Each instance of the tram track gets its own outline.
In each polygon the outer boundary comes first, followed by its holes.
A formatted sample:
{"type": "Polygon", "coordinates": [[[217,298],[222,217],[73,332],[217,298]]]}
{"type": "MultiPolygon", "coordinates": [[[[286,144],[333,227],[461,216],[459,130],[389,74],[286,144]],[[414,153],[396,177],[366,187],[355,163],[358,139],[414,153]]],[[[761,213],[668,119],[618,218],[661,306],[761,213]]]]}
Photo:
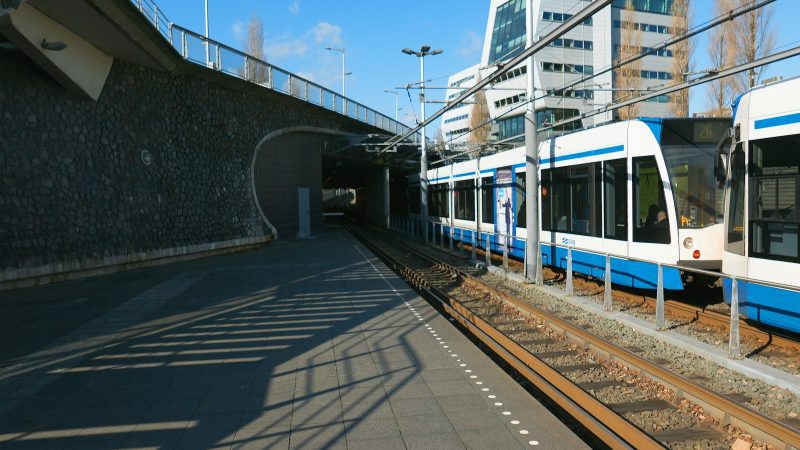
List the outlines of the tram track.
{"type": "Polygon", "coordinates": [[[691,448],[696,445],[709,446],[730,444],[730,436],[742,429],[770,445],[800,447],[800,433],[731,399],[713,392],[659,365],[513,296],[485,284],[470,274],[422,253],[393,239],[351,230],[396,271],[429,297],[440,303],[444,309],[533,385],[610,447],[658,448],[665,444],[671,448],[691,448]]]}
{"type": "MultiPolygon", "coordinates": [[[[668,317],[678,322],[699,328],[708,327],[717,334],[720,339],[726,339],[730,331],[730,313],[713,310],[703,306],[694,305],[683,300],[671,299],[667,298],[664,303],[665,313],[668,317]]],[[[762,325],[754,324],[743,318],[739,318],[739,331],[742,339],[755,341],[751,346],[758,352],[763,351],[770,347],[776,347],[787,353],[800,354],[800,337],[786,332],[762,325]]],[[[654,315],[657,302],[656,298],[628,289],[612,287],[612,295],[619,309],[640,308],[654,315]]],[[[574,274],[576,290],[587,292],[600,292],[603,288],[603,282],[580,274],[574,274]]],[[[545,267],[545,283],[558,283],[563,282],[561,273],[545,267]]],[[[522,262],[509,258],[509,270],[520,274],[523,269],[522,262]]],[[[502,264],[502,259],[497,255],[492,255],[493,264],[502,264]]],[[[481,248],[475,251],[481,255],[480,261],[485,254],[481,248]]],[[[463,247],[469,252],[472,248],[467,244],[463,247]]]]}

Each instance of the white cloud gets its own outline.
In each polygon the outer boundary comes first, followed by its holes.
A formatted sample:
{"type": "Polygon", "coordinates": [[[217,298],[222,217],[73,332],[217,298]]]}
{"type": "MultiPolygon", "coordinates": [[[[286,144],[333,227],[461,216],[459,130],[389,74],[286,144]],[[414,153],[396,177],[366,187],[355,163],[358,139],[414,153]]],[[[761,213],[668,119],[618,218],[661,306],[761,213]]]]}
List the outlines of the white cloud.
{"type": "Polygon", "coordinates": [[[462,36],[461,45],[455,51],[457,54],[466,58],[470,58],[476,55],[482,50],[483,42],[483,38],[477,33],[473,31],[467,31],[463,37],[462,36]]]}
{"type": "Polygon", "coordinates": [[[340,46],[342,42],[342,29],[340,26],[331,24],[327,22],[321,22],[312,28],[306,33],[311,35],[316,43],[322,43],[333,46],[340,46]]]}
{"type": "Polygon", "coordinates": [[[289,6],[289,10],[290,14],[295,15],[299,14],[300,10],[300,0],[293,0],[289,6]]]}
{"type": "Polygon", "coordinates": [[[245,23],[238,19],[233,23],[232,27],[232,31],[234,36],[238,41],[242,41],[244,39],[245,33],[244,34],[245,27],[245,23]]]}
{"type": "Polygon", "coordinates": [[[290,57],[304,57],[307,53],[310,47],[303,39],[299,38],[284,37],[275,40],[264,47],[268,60],[278,60],[290,57]]]}

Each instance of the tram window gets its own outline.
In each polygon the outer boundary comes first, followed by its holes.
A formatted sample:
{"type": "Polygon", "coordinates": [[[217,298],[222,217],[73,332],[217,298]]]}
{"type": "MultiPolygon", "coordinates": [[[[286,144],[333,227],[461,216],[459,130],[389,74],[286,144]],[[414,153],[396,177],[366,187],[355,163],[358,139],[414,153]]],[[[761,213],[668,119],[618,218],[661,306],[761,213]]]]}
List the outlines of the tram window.
{"type": "Polygon", "coordinates": [[[491,224],[494,223],[495,214],[493,177],[484,177],[481,182],[482,190],[481,204],[482,210],[482,215],[481,219],[483,223],[491,224]]]}
{"type": "Polygon", "coordinates": [[[728,212],[726,219],[727,234],[725,247],[728,252],[735,253],[741,255],[745,255],[744,238],[745,180],[745,156],[742,148],[742,144],[738,143],[731,155],[730,162],[730,166],[731,180],[730,180],[728,212]]]}
{"type": "Polygon", "coordinates": [[[440,217],[449,217],[448,202],[448,194],[447,183],[443,184],[429,185],[428,201],[429,207],[429,216],[440,217]]]}
{"type": "Polygon", "coordinates": [[[552,195],[551,170],[547,169],[542,171],[541,180],[541,206],[542,230],[552,230],[552,207],[551,209],[552,195]]]}
{"type": "Polygon", "coordinates": [[[605,162],[604,167],[605,205],[605,237],[609,239],[624,240],[628,240],[627,231],[627,218],[628,214],[627,201],[627,180],[626,159],[620,159],[605,162]]]}
{"type": "Polygon", "coordinates": [[[751,229],[752,233],[751,246],[752,254],[771,258],[797,260],[800,255],[800,249],[798,241],[798,231],[800,227],[800,218],[797,213],[796,202],[798,195],[800,172],[800,135],[794,135],[752,141],[752,168],[753,183],[751,199],[751,229]]]}
{"type": "Polygon", "coordinates": [[[571,214],[570,209],[570,190],[568,174],[568,168],[557,168],[551,170],[551,178],[552,213],[551,226],[553,231],[570,232],[570,227],[569,221],[571,214]]]}
{"type": "Polygon", "coordinates": [[[467,180],[465,181],[457,181],[454,185],[454,215],[456,219],[467,220],[475,220],[474,213],[475,213],[474,206],[475,197],[474,180],[467,180]]]}
{"type": "Polygon", "coordinates": [[[633,158],[633,185],[634,229],[633,238],[634,242],[658,243],[666,244],[670,243],[670,227],[667,216],[667,210],[663,185],[656,161],[653,156],[633,158]]]}
{"type": "Polygon", "coordinates": [[[526,227],[526,206],[525,173],[517,173],[515,177],[515,193],[516,191],[515,215],[517,222],[516,226],[522,228],[526,227]]]}

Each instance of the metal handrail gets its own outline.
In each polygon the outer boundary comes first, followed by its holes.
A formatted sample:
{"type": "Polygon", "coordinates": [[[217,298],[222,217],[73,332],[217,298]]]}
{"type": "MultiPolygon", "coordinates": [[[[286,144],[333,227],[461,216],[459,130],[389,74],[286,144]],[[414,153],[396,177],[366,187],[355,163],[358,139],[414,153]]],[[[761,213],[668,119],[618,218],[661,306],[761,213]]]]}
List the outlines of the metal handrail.
{"type": "MultiPolygon", "coordinates": [[[[290,95],[310,103],[333,111],[393,134],[401,134],[409,131],[409,127],[375,110],[315,83],[246,53],[171,22],[153,0],[130,0],[139,11],[186,61],[205,66],[208,64],[190,58],[187,35],[216,50],[209,53],[211,68],[232,76],[251,82],[265,88],[290,95]],[[221,62],[221,49],[244,58],[240,74],[224,71],[221,62]],[[246,72],[251,64],[262,64],[268,75],[265,83],[259,83],[246,72]],[[273,72],[287,74],[287,89],[284,91],[274,86],[273,72]],[[319,97],[314,101],[309,94],[313,90],[319,90],[319,97]],[[175,39],[176,30],[180,35],[180,39],[175,39]],[[300,87],[299,92],[295,92],[295,86],[300,87]],[[325,101],[330,98],[330,105],[325,101]],[[341,104],[341,108],[337,108],[337,104],[341,104]]],[[[419,143],[420,137],[418,133],[413,135],[413,142],[419,143]]]]}
{"type": "MultiPolygon", "coordinates": [[[[567,249],[567,259],[565,292],[568,297],[574,295],[574,289],[572,263],[572,250],[581,251],[605,257],[604,296],[604,310],[609,311],[613,310],[611,286],[611,258],[622,259],[657,265],[658,274],[657,279],[656,311],[655,328],[661,331],[666,330],[665,321],[664,282],[663,271],[665,267],[724,279],[728,277],[732,281],[731,292],[730,333],[728,355],[732,358],[741,358],[740,346],[739,321],[738,283],[743,281],[769,287],[800,292],[799,287],[741,276],[730,275],[719,272],[683,266],[676,264],[662,263],[635,257],[562,244],[540,241],[538,247],[538,253],[541,254],[543,245],[567,249]]],[[[444,246],[444,225],[450,226],[450,250],[453,251],[453,241],[456,235],[456,230],[460,230],[459,237],[463,240],[463,232],[477,233],[479,242],[482,233],[487,235],[487,243],[489,234],[501,237],[527,241],[526,237],[522,237],[493,231],[486,231],[476,228],[458,226],[451,222],[447,224],[443,221],[430,221],[426,223],[433,226],[434,240],[435,245],[435,227],[437,223],[441,226],[442,246],[444,246]]],[[[537,257],[537,284],[542,284],[542,259],[537,257]]],[[[503,264],[505,271],[508,271],[508,246],[503,245],[503,264]]],[[[486,245],[486,265],[491,266],[491,247],[486,245]]],[[[422,218],[406,218],[412,225],[410,235],[415,236],[413,224],[415,220],[421,222],[422,218]]],[[[402,227],[394,227],[402,232],[407,230],[402,227]]],[[[475,251],[473,246],[473,259],[475,259],[475,251]]]]}

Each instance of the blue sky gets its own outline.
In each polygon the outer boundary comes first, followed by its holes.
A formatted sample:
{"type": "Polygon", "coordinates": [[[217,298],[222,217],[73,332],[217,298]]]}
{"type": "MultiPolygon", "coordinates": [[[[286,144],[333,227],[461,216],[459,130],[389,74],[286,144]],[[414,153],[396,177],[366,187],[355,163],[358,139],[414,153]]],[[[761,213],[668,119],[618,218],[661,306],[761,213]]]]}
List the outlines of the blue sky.
{"type": "MultiPolygon", "coordinates": [[[[209,0],[210,34],[212,38],[236,48],[241,48],[250,16],[254,12],[264,20],[265,48],[269,62],[296,74],[309,78],[338,92],[341,88],[341,54],[325,51],[324,47],[345,47],[347,52],[347,70],[354,74],[347,77],[347,93],[349,97],[390,116],[394,116],[395,96],[382,91],[420,80],[418,58],[402,54],[400,50],[405,47],[418,48],[423,42],[444,50],[442,55],[426,58],[426,77],[436,85],[445,85],[447,75],[479,62],[488,15],[489,0],[405,0],[401,2],[372,0],[209,0]]],[[[776,47],[789,48],[800,44],[800,28],[796,25],[800,14],[800,0],[776,0],[774,22],[778,35],[776,47]]],[[[203,0],[156,0],[162,10],[175,23],[203,33],[203,0]]],[[[770,67],[767,76],[781,75],[785,78],[800,75],[800,57],[770,67]]],[[[411,102],[404,90],[400,92],[401,119],[405,113],[407,123],[412,122],[411,113],[419,115],[419,102],[413,90],[411,102]]],[[[713,0],[691,0],[695,12],[694,23],[700,23],[711,19],[713,0]]],[[[696,43],[695,69],[709,68],[705,39],[702,35],[696,43]]],[[[692,90],[692,112],[705,110],[705,91],[699,87],[692,90]]],[[[427,98],[441,100],[445,91],[430,91],[427,98]]],[[[428,114],[437,107],[428,105],[428,114]]]]}

